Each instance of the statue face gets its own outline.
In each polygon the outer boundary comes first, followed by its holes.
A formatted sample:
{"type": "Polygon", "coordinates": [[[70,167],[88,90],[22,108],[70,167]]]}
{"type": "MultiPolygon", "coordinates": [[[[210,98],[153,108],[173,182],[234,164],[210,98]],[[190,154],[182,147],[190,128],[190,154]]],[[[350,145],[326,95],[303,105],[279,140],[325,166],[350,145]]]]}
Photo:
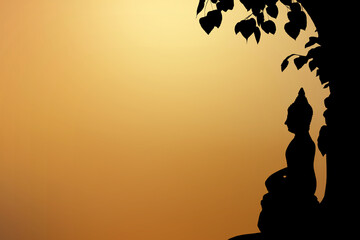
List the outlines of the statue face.
{"type": "Polygon", "coordinates": [[[285,123],[287,125],[288,129],[288,131],[292,133],[296,133],[300,132],[307,131],[309,130],[310,122],[309,118],[305,112],[301,111],[300,112],[297,108],[290,106],[288,110],[288,114],[285,123]]]}
{"type": "Polygon", "coordinates": [[[297,128],[298,122],[297,124],[296,118],[292,112],[292,110],[291,112],[289,107],[288,111],[287,120],[286,118],[285,125],[287,125],[288,129],[289,132],[294,133],[295,133],[297,128]]]}
{"type": "Polygon", "coordinates": [[[295,103],[292,103],[288,109],[288,113],[286,122],[284,123],[288,126],[288,130],[293,133],[298,133],[302,132],[309,131],[310,124],[312,117],[313,112],[311,107],[306,98],[303,88],[301,88],[297,97],[294,102],[295,103]]]}

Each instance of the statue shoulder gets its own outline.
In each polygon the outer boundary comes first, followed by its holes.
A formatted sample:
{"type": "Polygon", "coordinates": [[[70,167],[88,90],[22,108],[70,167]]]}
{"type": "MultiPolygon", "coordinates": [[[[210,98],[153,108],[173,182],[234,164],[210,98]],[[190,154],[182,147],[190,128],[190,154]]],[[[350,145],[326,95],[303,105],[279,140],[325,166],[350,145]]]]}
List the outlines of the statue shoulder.
{"type": "Polygon", "coordinates": [[[296,137],[291,141],[286,150],[286,157],[288,160],[292,158],[302,158],[306,156],[307,157],[311,157],[315,156],[316,146],[314,142],[309,135],[309,136],[296,137]]]}

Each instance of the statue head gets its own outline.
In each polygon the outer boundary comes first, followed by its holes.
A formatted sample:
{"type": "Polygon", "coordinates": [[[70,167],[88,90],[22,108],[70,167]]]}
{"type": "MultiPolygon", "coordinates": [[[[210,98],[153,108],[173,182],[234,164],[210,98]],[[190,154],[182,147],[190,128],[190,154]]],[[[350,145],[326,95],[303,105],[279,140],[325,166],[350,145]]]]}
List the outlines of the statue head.
{"type": "Polygon", "coordinates": [[[303,88],[301,88],[296,99],[295,99],[294,103],[292,103],[288,109],[288,115],[285,123],[288,127],[288,130],[293,133],[305,132],[309,131],[311,119],[312,119],[313,112],[312,108],[308,102],[304,92],[303,88]]]}

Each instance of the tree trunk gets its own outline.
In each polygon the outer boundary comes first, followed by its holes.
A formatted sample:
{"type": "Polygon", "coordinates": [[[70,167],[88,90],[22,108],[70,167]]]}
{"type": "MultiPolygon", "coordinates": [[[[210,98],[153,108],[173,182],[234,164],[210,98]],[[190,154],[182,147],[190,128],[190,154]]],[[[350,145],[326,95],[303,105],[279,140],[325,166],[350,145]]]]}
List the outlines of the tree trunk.
{"type": "Polygon", "coordinates": [[[322,48],[321,57],[320,77],[328,81],[330,89],[330,95],[325,101],[325,105],[327,109],[324,114],[327,126],[326,136],[327,148],[326,156],[327,162],[327,178],[325,196],[321,204],[325,237],[330,237],[334,238],[355,237],[355,221],[358,221],[355,213],[357,209],[356,201],[358,193],[356,191],[358,187],[355,177],[358,174],[355,169],[355,161],[360,158],[356,155],[356,146],[357,136],[354,134],[357,127],[353,120],[356,119],[355,112],[355,102],[352,98],[356,96],[354,82],[356,80],[358,68],[354,66],[356,55],[354,55],[354,44],[351,40],[356,39],[357,29],[356,22],[352,18],[358,15],[355,12],[356,6],[342,4],[340,1],[334,2],[322,0],[299,0],[312,19],[317,29],[322,48]]]}

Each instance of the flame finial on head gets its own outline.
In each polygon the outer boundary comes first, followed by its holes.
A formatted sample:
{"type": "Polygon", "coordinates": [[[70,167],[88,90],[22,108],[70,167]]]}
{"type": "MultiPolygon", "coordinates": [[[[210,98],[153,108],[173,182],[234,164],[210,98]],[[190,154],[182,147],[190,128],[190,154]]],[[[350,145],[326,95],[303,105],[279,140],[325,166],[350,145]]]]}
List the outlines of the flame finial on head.
{"type": "Polygon", "coordinates": [[[294,102],[291,106],[295,105],[299,105],[299,107],[301,106],[305,108],[310,108],[312,113],[312,109],[310,105],[307,100],[306,95],[305,97],[305,92],[303,88],[301,88],[298,93],[298,95],[294,102]]]}
{"type": "Polygon", "coordinates": [[[303,88],[301,88],[298,93],[299,97],[301,94],[301,96],[305,96],[305,92],[303,88]]]}

